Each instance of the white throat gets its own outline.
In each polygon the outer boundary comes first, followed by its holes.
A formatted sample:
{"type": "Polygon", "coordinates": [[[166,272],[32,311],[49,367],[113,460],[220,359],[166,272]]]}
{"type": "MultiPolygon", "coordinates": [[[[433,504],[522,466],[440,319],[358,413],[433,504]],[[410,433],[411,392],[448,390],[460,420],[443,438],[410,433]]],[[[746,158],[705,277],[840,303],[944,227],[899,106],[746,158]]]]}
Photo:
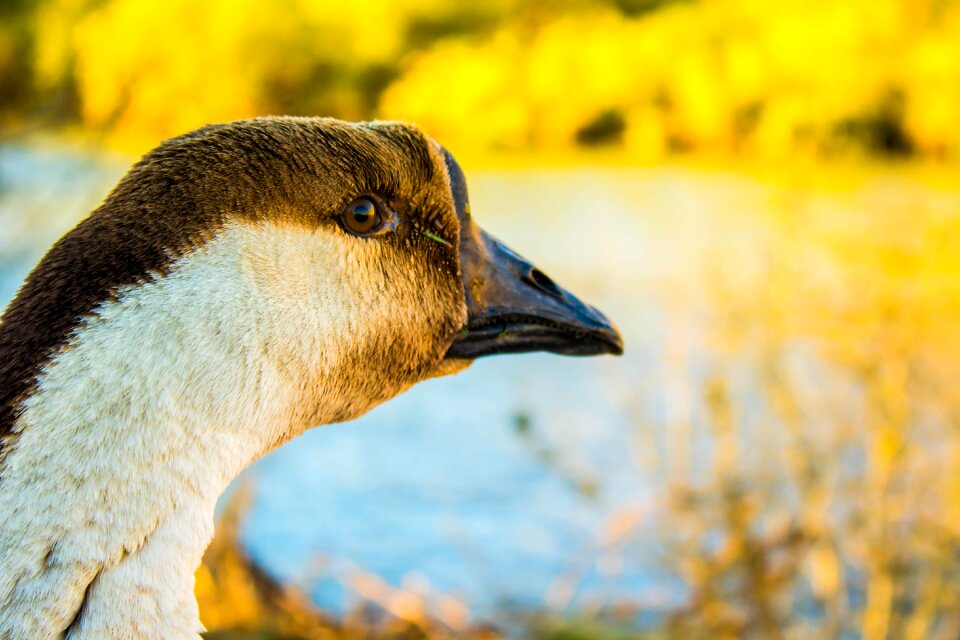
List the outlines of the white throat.
{"type": "MultiPolygon", "coordinates": [[[[24,402],[12,444],[0,465],[0,513],[12,515],[0,521],[0,638],[196,638],[201,630],[193,593],[194,573],[213,532],[213,505],[228,483],[253,460],[315,424],[351,418],[410,385],[406,381],[382,390],[383,398],[356,393],[337,375],[343,362],[357,363],[352,343],[384,329],[365,322],[365,310],[336,293],[344,289],[340,274],[347,248],[338,237],[300,229],[235,224],[194,253],[178,260],[166,276],[125,290],[80,325],[67,345],[43,369],[35,392],[24,402]]],[[[365,304],[378,304],[372,294],[365,304]]]]}

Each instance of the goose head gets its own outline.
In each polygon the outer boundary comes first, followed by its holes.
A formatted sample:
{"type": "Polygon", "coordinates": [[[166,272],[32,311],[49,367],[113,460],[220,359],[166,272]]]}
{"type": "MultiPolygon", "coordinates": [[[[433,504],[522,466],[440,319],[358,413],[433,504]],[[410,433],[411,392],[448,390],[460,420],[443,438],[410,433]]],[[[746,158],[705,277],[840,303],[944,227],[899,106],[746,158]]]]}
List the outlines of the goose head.
{"type": "Polygon", "coordinates": [[[29,276],[0,321],[0,638],[196,638],[200,628],[192,592],[193,574],[210,539],[214,503],[231,479],[253,460],[313,426],[352,419],[426,378],[457,372],[482,356],[533,351],[586,355],[622,352],[622,341],[611,322],[480,228],[472,218],[464,174],[450,153],[413,126],[400,123],[353,123],[317,118],[263,118],[206,127],[166,142],[140,160],[93,213],[54,245],[29,276]]]}

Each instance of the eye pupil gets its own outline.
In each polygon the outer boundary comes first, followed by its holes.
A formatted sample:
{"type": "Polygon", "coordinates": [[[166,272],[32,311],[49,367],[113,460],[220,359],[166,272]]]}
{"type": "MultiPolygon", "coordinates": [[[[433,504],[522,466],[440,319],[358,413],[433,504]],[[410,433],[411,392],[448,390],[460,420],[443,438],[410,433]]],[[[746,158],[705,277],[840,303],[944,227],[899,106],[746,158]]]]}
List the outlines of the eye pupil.
{"type": "Polygon", "coordinates": [[[363,200],[353,205],[352,210],[355,216],[363,218],[372,214],[374,208],[372,203],[367,200],[363,200]]]}

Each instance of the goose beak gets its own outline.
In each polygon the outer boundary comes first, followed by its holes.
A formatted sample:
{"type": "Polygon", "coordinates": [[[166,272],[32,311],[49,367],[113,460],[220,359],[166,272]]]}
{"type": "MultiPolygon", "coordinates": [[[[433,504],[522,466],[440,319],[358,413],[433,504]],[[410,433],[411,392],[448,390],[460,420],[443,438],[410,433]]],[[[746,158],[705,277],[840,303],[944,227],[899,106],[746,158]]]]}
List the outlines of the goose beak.
{"type": "Polygon", "coordinates": [[[567,355],[585,356],[605,354],[621,355],[623,351],[622,337],[611,321],[603,314],[554,282],[529,262],[477,226],[471,217],[465,177],[459,165],[447,150],[441,148],[446,162],[454,203],[460,223],[460,265],[468,316],[467,325],[461,329],[446,353],[446,359],[473,359],[489,355],[543,351],[567,355]]]}
{"type": "Polygon", "coordinates": [[[585,356],[605,354],[621,355],[623,351],[623,341],[617,329],[605,315],[558,285],[529,262],[469,221],[461,233],[460,253],[461,271],[468,313],[468,324],[458,335],[446,354],[447,358],[473,359],[489,355],[543,351],[566,355],[585,356]]]}

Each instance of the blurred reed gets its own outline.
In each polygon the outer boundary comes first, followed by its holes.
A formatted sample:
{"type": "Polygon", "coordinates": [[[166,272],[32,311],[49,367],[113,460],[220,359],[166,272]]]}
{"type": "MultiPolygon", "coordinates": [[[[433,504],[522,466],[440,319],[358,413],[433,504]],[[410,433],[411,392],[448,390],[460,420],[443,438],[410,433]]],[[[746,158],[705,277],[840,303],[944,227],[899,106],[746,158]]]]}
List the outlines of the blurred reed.
{"type": "Polygon", "coordinates": [[[421,639],[440,640],[497,640],[503,637],[496,628],[471,622],[467,608],[453,598],[416,589],[392,587],[376,575],[357,569],[347,577],[345,586],[357,595],[359,604],[342,616],[333,617],[317,609],[303,590],[294,585],[281,584],[262,570],[248,555],[239,539],[240,525],[249,507],[254,487],[248,482],[237,486],[224,508],[217,524],[215,539],[207,551],[196,577],[196,593],[203,623],[208,630],[205,637],[215,640],[299,639],[308,640],[405,640],[421,639]]]}
{"type": "MultiPolygon", "coordinates": [[[[745,247],[752,268],[737,267],[728,247],[720,260],[708,260],[701,274],[702,307],[673,303],[684,314],[701,313],[702,334],[668,331],[665,356],[680,381],[658,380],[652,388],[633,389],[628,403],[638,437],[636,459],[652,476],[667,478],[664,499],[654,506],[641,502],[611,513],[591,561],[597,564],[636,560],[640,548],[658,547],[662,563],[685,584],[686,602],[647,627],[673,638],[840,638],[886,639],[956,638],[960,632],[960,395],[954,382],[960,374],[960,215],[955,194],[925,204],[889,187],[853,209],[807,197],[774,201],[759,241],[745,247]],[[663,424],[653,424],[636,409],[645,394],[661,394],[671,383],[684,386],[685,406],[663,424]]],[[[665,291],[663,304],[669,306],[677,291],[665,291]]],[[[839,197],[856,200],[864,197],[852,191],[839,197]]]]}

